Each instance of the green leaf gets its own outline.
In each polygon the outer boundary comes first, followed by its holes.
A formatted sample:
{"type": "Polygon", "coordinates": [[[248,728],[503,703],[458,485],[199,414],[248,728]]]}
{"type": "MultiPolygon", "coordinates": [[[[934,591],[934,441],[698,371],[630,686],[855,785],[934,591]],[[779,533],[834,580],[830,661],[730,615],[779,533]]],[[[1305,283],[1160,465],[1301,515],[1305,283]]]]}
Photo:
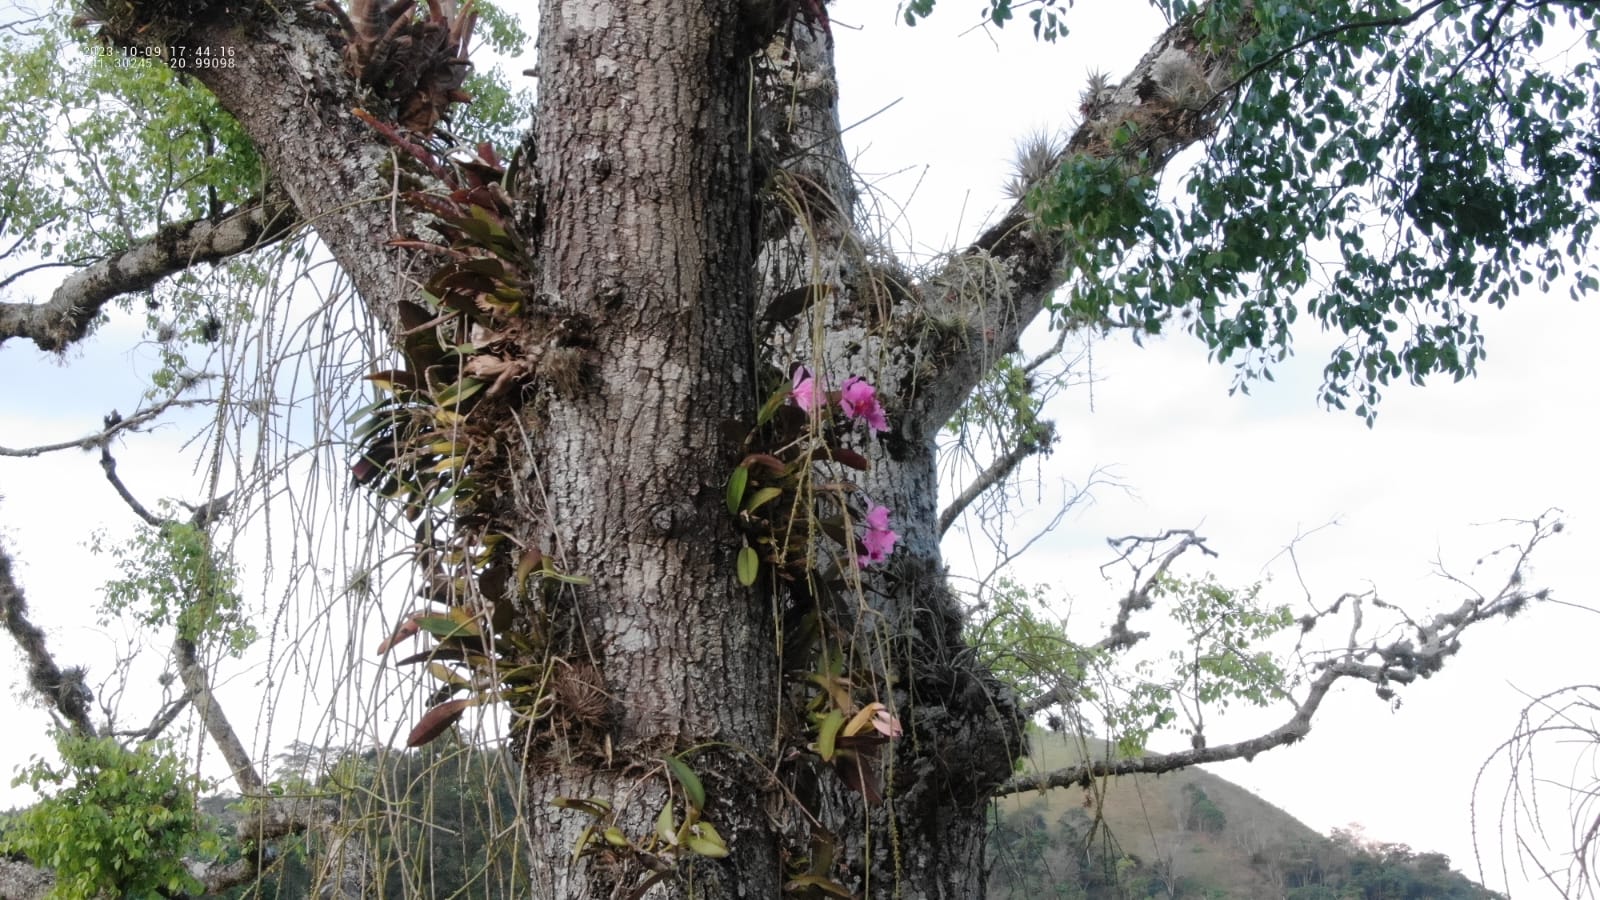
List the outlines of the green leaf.
{"type": "Polygon", "coordinates": [[[757,552],[747,544],[740,549],[736,563],[738,581],[744,586],[749,587],[755,584],[759,574],[760,561],[757,552]]]}
{"type": "Polygon", "coordinates": [[[703,785],[697,775],[678,756],[670,755],[662,758],[668,769],[684,790],[686,800],[695,813],[703,811],[706,799],[703,785]]]}
{"type": "Polygon", "coordinates": [[[828,895],[837,897],[848,898],[853,896],[849,890],[831,879],[818,875],[802,875],[791,880],[784,885],[784,892],[789,893],[797,893],[807,888],[819,890],[828,895]]]}
{"type": "Polygon", "coordinates": [[[586,586],[592,584],[592,579],[586,576],[562,573],[551,567],[547,557],[544,561],[545,566],[540,573],[542,577],[563,583],[580,586],[586,586]]]}
{"type": "Polygon", "coordinates": [[[469,377],[462,378],[440,389],[434,397],[435,404],[446,409],[456,408],[475,395],[485,387],[485,382],[469,377]]]}
{"type": "Polygon", "coordinates": [[[559,808],[581,811],[597,819],[602,818],[610,813],[612,807],[608,801],[598,798],[591,798],[587,799],[558,796],[552,800],[551,804],[559,808]]]}
{"type": "Polygon", "coordinates": [[[839,733],[845,723],[844,714],[836,708],[829,712],[819,727],[817,747],[819,755],[826,761],[832,761],[836,752],[836,744],[839,733]]]}
{"type": "Polygon", "coordinates": [[[595,826],[592,824],[584,827],[576,840],[572,856],[572,861],[577,861],[582,855],[587,848],[593,837],[595,826]]]}
{"type": "Polygon", "coordinates": [[[421,471],[425,473],[431,473],[435,474],[459,470],[467,464],[469,458],[465,454],[441,459],[421,471]]]}
{"type": "Polygon", "coordinates": [[[677,841],[674,826],[674,805],[670,796],[658,815],[655,826],[656,836],[663,842],[669,845],[675,845],[677,841]]]}
{"type": "Polygon", "coordinates": [[[733,470],[728,482],[726,495],[727,507],[730,514],[738,514],[748,482],[749,474],[749,468],[741,465],[733,470]]]}
{"type": "Polygon", "coordinates": [[[684,845],[697,854],[711,858],[726,858],[729,854],[728,847],[720,835],[710,823],[701,821],[695,824],[684,841],[684,845]]]}
{"type": "Polygon", "coordinates": [[[470,686],[470,681],[451,668],[437,661],[430,661],[426,670],[435,678],[451,686],[462,687],[470,686]]]}
{"type": "Polygon", "coordinates": [[[475,620],[461,620],[440,616],[419,617],[416,621],[419,628],[438,638],[444,639],[462,636],[481,636],[481,629],[475,620]]]}
{"type": "Polygon", "coordinates": [[[753,493],[745,504],[745,510],[754,511],[766,503],[782,495],[783,490],[777,487],[767,486],[759,489],[753,493]]]}
{"type": "Polygon", "coordinates": [[[776,413],[791,394],[791,386],[784,384],[770,395],[758,412],[757,421],[758,426],[766,424],[776,413]]]}

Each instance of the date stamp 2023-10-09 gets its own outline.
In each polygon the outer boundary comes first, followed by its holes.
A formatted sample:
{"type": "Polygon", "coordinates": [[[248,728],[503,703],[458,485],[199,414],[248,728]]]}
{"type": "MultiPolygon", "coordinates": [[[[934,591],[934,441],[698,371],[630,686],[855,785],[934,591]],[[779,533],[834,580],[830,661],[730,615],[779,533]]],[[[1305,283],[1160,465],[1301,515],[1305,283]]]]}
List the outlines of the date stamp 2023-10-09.
{"type": "Polygon", "coordinates": [[[163,65],[178,71],[193,71],[206,69],[233,68],[238,64],[233,46],[190,46],[179,44],[113,46],[97,43],[80,45],[84,54],[115,66],[124,67],[147,65],[163,65]]]}

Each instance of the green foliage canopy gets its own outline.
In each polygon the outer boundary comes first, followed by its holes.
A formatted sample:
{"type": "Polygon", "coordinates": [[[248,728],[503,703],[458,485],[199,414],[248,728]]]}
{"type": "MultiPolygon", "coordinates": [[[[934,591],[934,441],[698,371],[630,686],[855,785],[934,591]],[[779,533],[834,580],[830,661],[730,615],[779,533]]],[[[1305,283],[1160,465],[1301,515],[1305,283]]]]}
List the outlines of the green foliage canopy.
{"type": "MultiPolygon", "coordinates": [[[[1064,309],[1073,318],[1156,333],[1174,319],[1238,371],[1236,387],[1263,376],[1290,353],[1291,327],[1303,312],[1345,338],[1324,369],[1323,402],[1373,420],[1382,388],[1400,377],[1419,384],[1432,374],[1467,377],[1486,355],[1475,303],[1501,307],[1528,287],[1543,292],[1564,286],[1575,300],[1600,288],[1592,261],[1600,203],[1600,8],[1584,3],[1400,2],[1214,0],[1158,0],[1168,18],[1195,16],[1195,33],[1214,50],[1235,52],[1240,64],[1232,83],[1206,85],[1200,109],[1224,113],[1222,129],[1176,192],[1163,193],[1145,171],[1133,122],[1119,124],[1110,142],[1129,151],[1114,160],[1069,159],[1032,199],[1050,222],[1079,236],[1070,256],[1081,277],[1064,309]]],[[[1061,1],[1047,0],[1030,11],[1036,35],[1050,41],[1065,33],[1061,1]]],[[[988,20],[1003,26],[1022,3],[990,0],[988,20]]],[[[903,10],[912,23],[931,12],[934,0],[913,0],[903,10]]]]}

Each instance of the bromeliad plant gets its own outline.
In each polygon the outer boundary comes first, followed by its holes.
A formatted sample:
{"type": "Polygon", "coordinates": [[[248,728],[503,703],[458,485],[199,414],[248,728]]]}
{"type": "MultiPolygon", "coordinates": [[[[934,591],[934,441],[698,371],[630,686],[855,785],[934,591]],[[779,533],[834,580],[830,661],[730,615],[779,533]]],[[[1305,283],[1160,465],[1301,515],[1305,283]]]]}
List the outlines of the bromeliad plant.
{"type": "Polygon", "coordinates": [[[557,572],[549,559],[536,551],[523,554],[511,576],[493,562],[498,539],[483,554],[492,561],[476,561],[476,589],[454,584],[446,590],[459,596],[475,595],[484,601],[478,608],[441,602],[444,612],[429,607],[411,612],[377,649],[380,657],[405,640],[425,633],[434,639],[433,646],[395,661],[395,666],[423,664],[439,685],[430,697],[429,708],[408,735],[407,746],[418,747],[437,739],[452,727],[470,707],[505,701],[520,717],[521,725],[558,716],[565,727],[601,725],[605,717],[607,701],[592,666],[568,662],[550,654],[548,624],[535,620],[535,629],[511,629],[512,607],[536,592],[544,594],[543,608],[550,608],[549,597],[564,585],[588,585],[587,578],[557,572]]]}
{"type": "Polygon", "coordinates": [[[574,700],[576,719],[590,720],[595,679],[580,666],[553,659],[545,635],[510,630],[512,609],[535,589],[547,592],[583,579],[558,572],[536,547],[522,547],[501,520],[511,489],[504,451],[520,438],[521,421],[504,400],[542,391],[571,392],[580,382],[588,354],[587,329],[580,317],[555,312],[534,294],[535,273],[516,224],[516,213],[505,186],[514,173],[486,142],[469,158],[437,150],[358,110],[356,114],[397,147],[392,164],[402,200],[429,218],[430,239],[404,235],[391,244],[425,250],[442,261],[423,282],[419,298],[396,302],[402,341],[402,365],[367,376],[380,395],[352,417],[357,455],[350,468],[355,482],[398,502],[405,518],[416,523],[414,551],[424,573],[420,593],[429,605],[406,615],[378,653],[419,632],[433,636],[437,646],[397,661],[397,665],[424,665],[440,684],[408,739],[411,747],[427,743],[447,731],[471,706],[507,700],[524,725],[549,715],[553,698],[574,700]]]}

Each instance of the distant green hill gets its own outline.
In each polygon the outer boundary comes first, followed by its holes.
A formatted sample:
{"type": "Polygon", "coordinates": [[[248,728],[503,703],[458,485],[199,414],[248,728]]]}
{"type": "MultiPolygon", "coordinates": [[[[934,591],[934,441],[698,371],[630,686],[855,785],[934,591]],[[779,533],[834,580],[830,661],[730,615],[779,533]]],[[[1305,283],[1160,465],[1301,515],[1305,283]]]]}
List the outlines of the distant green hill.
{"type": "MultiPolygon", "coordinates": [[[[1337,841],[1321,836],[1279,808],[1218,776],[1197,768],[1157,776],[1143,775],[1098,781],[1095,787],[1011,796],[998,802],[990,845],[990,894],[996,900],[1092,900],[1133,897],[1197,898],[1259,898],[1263,900],[1432,900],[1436,898],[1500,898],[1450,869],[1446,856],[1416,852],[1401,844],[1358,846],[1348,835],[1337,841]]],[[[1027,770],[1046,771],[1077,764],[1088,755],[1104,759],[1105,743],[1044,733],[1035,737],[1027,770]]]]}

